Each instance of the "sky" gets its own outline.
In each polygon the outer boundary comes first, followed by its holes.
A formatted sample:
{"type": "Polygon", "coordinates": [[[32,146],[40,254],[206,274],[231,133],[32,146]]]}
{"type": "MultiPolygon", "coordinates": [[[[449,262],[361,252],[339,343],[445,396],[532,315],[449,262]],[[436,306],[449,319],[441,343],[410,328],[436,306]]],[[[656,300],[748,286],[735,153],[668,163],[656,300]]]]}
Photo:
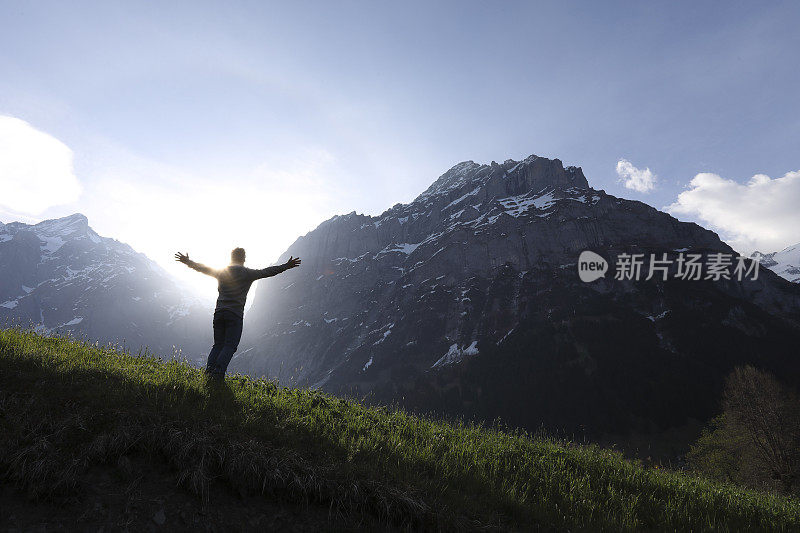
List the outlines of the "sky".
{"type": "Polygon", "coordinates": [[[115,2],[0,2],[0,221],[32,222],[82,212],[97,232],[128,243],[198,289],[212,283],[171,260],[176,250],[215,267],[226,264],[233,246],[246,247],[250,266],[270,265],[296,239],[333,215],[356,211],[375,216],[398,202],[410,202],[451,166],[466,159],[482,163],[540,155],[582,167],[591,186],[617,196],[639,200],[714,230],[741,253],[778,250],[800,241],[800,2],[411,2],[115,2]]]}

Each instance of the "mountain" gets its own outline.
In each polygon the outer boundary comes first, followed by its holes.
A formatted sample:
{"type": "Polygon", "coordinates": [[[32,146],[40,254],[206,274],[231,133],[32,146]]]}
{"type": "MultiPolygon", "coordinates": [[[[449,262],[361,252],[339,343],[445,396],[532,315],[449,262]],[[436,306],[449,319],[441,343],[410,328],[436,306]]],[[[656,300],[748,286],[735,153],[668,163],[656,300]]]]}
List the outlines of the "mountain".
{"type": "Polygon", "coordinates": [[[45,221],[32,225],[16,222],[0,225],[0,323],[33,324],[42,332],[71,332],[76,335],[103,342],[124,343],[126,347],[134,351],[144,344],[162,354],[172,354],[174,345],[182,349],[185,355],[197,357],[207,349],[210,342],[210,311],[201,307],[199,302],[186,296],[169,274],[144,255],[133,250],[129,245],[110,238],[101,237],[89,226],[87,218],[80,213],[66,217],[45,221]]]}
{"type": "Polygon", "coordinates": [[[796,283],[800,283],[800,243],[788,247],[778,252],[763,254],[757,251],[752,254],[752,258],[760,261],[761,264],[789,281],[796,283]]]}
{"type": "Polygon", "coordinates": [[[622,253],[665,254],[676,260],[679,253],[734,254],[715,234],[693,223],[682,222],[641,202],[617,198],[590,187],[581,169],[532,155],[522,161],[483,164],[467,161],[453,166],[410,204],[398,204],[376,217],[352,213],[331,218],[295,241],[282,256],[301,256],[304,265],[258,287],[246,321],[245,336],[231,368],[380,403],[395,403],[416,411],[444,413],[488,421],[498,417],[508,424],[533,430],[540,427],[592,436],[661,432],[706,420],[717,412],[723,377],[737,364],[750,363],[779,373],[787,382],[800,383],[800,288],[761,268],[755,280],[646,280],[614,280],[614,258],[622,253]],[[577,271],[578,255],[590,249],[613,263],[606,276],[590,283],[580,281],[577,271]]]}

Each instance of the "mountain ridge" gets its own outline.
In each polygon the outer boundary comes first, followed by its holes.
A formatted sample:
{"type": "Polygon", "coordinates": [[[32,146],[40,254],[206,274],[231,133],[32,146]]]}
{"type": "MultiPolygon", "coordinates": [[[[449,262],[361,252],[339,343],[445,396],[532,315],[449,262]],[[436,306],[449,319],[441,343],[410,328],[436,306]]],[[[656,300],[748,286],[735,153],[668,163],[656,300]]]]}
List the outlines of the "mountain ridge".
{"type": "Polygon", "coordinates": [[[788,281],[796,283],[800,283],[800,243],[789,246],[779,251],[765,254],[757,251],[752,254],[751,258],[758,260],[761,264],[773,271],[788,281]]]}
{"type": "Polygon", "coordinates": [[[100,236],[91,228],[87,217],[79,212],[65,217],[45,220],[35,224],[12,222],[0,226],[0,271],[4,272],[0,287],[0,319],[20,324],[32,324],[43,333],[68,332],[105,342],[124,343],[134,349],[141,345],[149,345],[163,353],[182,346],[188,356],[195,357],[206,350],[210,337],[203,326],[201,317],[205,314],[199,301],[185,295],[165,270],[129,245],[112,238],[100,236]]]}
{"type": "MultiPolygon", "coordinates": [[[[699,282],[613,280],[613,259],[619,253],[735,253],[715,233],[691,222],[682,222],[642,202],[614,197],[591,187],[579,166],[564,167],[560,160],[530,156],[520,161],[484,164],[466,160],[449,168],[409,204],[398,203],[375,217],[354,212],[332,217],[297,239],[281,257],[302,256],[303,266],[257,286],[239,352],[234,357],[232,369],[384,403],[398,402],[413,410],[490,420],[499,416],[523,428],[536,429],[540,424],[561,431],[585,426],[592,435],[672,427],[711,416],[724,373],[736,362],[754,362],[796,380],[800,373],[791,346],[796,345],[800,320],[800,285],[787,283],[763,268],[759,280],[699,282]],[[575,269],[579,253],[590,248],[612,262],[606,277],[589,284],[580,283],[575,269]],[[659,393],[672,410],[663,410],[641,397],[647,387],[659,393]],[[571,398],[550,387],[567,385],[581,392],[571,398]],[[634,354],[647,353],[653,360],[648,369],[634,354]],[[544,395],[549,393],[559,407],[547,407],[544,395]],[[714,330],[718,346],[706,342],[714,330]],[[694,406],[685,403],[694,394],[694,406]]],[[[32,225],[14,222],[0,225],[0,264],[6,283],[0,285],[0,319],[40,323],[44,331],[68,331],[104,340],[108,334],[163,351],[186,340],[199,365],[210,342],[209,308],[181,304],[182,297],[157,265],[122,242],[98,236],[81,213],[32,225]],[[105,265],[101,251],[110,246],[117,261],[105,265]],[[86,301],[84,293],[91,288],[97,300],[86,301]]]]}
{"type": "MultiPolygon", "coordinates": [[[[728,360],[698,352],[702,344],[685,336],[700,333],[700,325],[714,326],[696,310],[705,304],[718,307],[725,337],[752,339],[751,332],[775,330],[763,347],[774,352],[761,362],[798,374],[798,364],[785,353],[790,340],[796,339],[800,306],[800,293],[766,269],[757,280],[685,283],[615,281],[610,275],[589,285],[578,281],[576,262],[581,250],[595,250],[608,259],[621,253],[711,253],[736,254],[717,234],[694,223],[680,221],[641,202],[618,198],[591,188],[579,167],[563,167],[560,161],[531,156],[523,160],[481,165],[467,160],[452,167],[409,204],[396,204],[376,217],[352,213],[332,217],[298,239],[283,254],[303,257],[303,268],[257,288],[239,354],[233,359],[233,368],[342,394],[365,395],[380,403],[396,402],[421,411],[434,410],[491,420],[497,416],[534,430],[542,420],[550,427],[590,426],[595,431],[626,431],[653,422],[666,428],[690,417],[701,419],[710,414],[724,371],[736,360],[751,358],[737,346],[728,360]],[[646,403],[620,405],[621,417],[614,422],[607,413],[592,413],[591,405],[616,405],[600,396],[634,394],[628,381],[652,372],[643,367],[628,375],[621,372],[635,350],[653,352],[665,372],[685,372],[701,400],[692,408],[671,390],[663,391],[676,404],[675,417],[646,403]],[[543,399],[525,392],[525,374],[534,368],[572,382],[588,393],[565,412],[541,412],[543,399]],[[621,354],[603,338],[595,338],[581,325],[593,320],[614,332],[624,324],[635,333],[620,337],[621,354]],[[519,352],[508,365],[534,365],[516,377],[507,370],[484,368],[483,376],[474,368],[508,357],[511,350],[519,352]],[[520,339],[536,330],[548,344],[540,356],[527,352],[520,339]],[[497,398],[485,398],[490,372],[509,380],[508,388],[496,387],[497,398]],[[502,406],[509,395],[517,395],[517,407],[502,406]],[[562,362],[549,360],[544,353],[564,353],[562,362]],[[700,375],[708,379],[707,392],[700,391],[700,375]],[[711,356],[713,369],[699,370],[711,356]],[[530,416],[517,412],[531,403],[530,416]]],[[[554,396],[568,405],[572,400],[554,390],[554,396]]],[[[676,387],[685,379],[678,375],[666,387],[676,387]]],[[[652,375],[646,381],[657,388],[652,375]]]]}

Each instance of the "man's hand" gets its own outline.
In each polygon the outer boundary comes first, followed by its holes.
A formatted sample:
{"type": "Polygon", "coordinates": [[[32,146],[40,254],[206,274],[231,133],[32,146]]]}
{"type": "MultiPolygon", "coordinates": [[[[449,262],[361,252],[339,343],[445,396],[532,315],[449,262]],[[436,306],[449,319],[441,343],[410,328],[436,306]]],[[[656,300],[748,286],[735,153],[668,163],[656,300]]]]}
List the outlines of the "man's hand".
{"type": "Polygon", "coordinates": [[[301,260],[298,256],[298,258],[294,258],[290,256],[290,259],[284,264],[288,267],[286,268],[289,269],[299,266],[301,262],[301,260]]]}
{"type": "Polygon", "coordinates": [[[190,261],[188,253],[187,254],[183,254],[179,252],[174,255],[176,261],[186,264],[190,261]]]}

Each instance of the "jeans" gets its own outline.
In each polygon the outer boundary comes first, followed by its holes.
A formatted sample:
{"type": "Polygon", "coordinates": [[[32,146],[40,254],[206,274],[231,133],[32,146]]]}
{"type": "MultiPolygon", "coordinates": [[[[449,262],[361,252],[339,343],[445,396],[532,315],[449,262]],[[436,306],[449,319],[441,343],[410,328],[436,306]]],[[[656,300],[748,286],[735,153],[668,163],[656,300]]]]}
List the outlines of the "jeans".
{"type": "Polygon", "coordinates": [[[237,349],[242,334],[243,326],[243,319],[232,312],[227,310],[222,310],[215,313],[213,318],[214,344],[209,355],[206,367],[206,372],[211,375],[223,377],[233,355],[237,349]]]}

